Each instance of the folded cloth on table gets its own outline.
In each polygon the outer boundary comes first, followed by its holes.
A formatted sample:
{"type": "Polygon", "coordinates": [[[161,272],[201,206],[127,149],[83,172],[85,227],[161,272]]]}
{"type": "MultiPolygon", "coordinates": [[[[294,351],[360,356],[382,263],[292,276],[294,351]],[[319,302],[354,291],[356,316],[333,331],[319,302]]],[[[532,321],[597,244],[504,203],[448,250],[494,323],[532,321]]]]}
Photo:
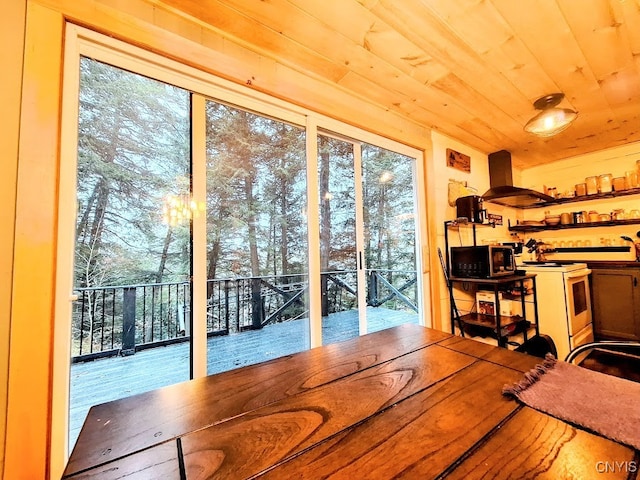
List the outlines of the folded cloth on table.
{"type": "Polygon", "coordinates": [[[640,383],[635,382],[593,371],[565,362],[558,361],[548,353],[544,361],[525,374],[523,379],[516,384],[504,386],[502,393],[516,398],[530,407],[573,424],[580,426],[618,442],[640,449],[640,383]]]}

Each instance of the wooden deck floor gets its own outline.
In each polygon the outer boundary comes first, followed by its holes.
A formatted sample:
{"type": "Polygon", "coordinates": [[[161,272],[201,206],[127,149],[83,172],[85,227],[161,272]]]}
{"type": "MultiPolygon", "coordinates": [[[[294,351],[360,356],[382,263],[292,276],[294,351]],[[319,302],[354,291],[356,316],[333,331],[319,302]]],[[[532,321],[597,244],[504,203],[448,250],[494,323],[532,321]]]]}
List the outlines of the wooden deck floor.
{"type": "MultiPolygon", "coordinates": [[[[74,445],[85,418],[91,406],[140,393],[171,384],[189,380],[189,343],[178,344],[141,351],[131,356],[106,358],[84,363],[71,364],[70,404],[70,448],[74,445]]],[[[252,330],[233,335],[209,338],[207,348],[207,374],[214,374],[309,349],[309,331],[307,319],[265,326],[262,330],[252,330]]],[[[330,315],[323,319],[323,344],[329,344],[358,336],[358,318],[355,310],[330,315]]],[[[367,307],[367,316],[370,333],[404,323],[418,323],[418,314],[381,308],[367,307]]]]}

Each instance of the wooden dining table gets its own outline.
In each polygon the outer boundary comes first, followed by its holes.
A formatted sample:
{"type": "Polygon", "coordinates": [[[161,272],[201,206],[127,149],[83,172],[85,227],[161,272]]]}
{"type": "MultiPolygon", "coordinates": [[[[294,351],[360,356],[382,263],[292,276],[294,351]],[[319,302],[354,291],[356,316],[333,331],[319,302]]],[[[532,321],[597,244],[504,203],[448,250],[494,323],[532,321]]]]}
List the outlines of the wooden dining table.
{"type": "Polygon", "coordinates": [[[98,405],[90,410],[62,478],[79,479],[244,479],[333,478],[337,479],[440,478],[586,479],[635,478],[638,451],[532,409],[501,393],[504,385],[516,382],[542,359],[412,324],[407,324],[345,341],[98,405]]]}

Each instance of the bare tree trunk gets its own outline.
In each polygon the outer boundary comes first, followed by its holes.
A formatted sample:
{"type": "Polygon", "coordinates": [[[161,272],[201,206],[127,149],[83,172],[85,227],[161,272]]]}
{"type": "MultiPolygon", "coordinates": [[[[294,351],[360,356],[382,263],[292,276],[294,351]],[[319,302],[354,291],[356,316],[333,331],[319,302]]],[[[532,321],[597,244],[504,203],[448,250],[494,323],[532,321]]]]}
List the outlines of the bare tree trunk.
{"type": "Polygon", "coordinates": [[[280,207],[281,211],[280,231],[281,241],[280,249],[281,261],[281,270],[283,275],[287,275],[289,273],[288,252],[288,225],[287,218],[289,206],[289,202],[285,192],[283,191],[281,198],[281,203],[280,207]]]}
{"type": "Polygon", "coordinates": [[[87,270],[93,272],[99,257],[102,244],[102,236],[104,229],[104,221],[108,205],[108,201],[110,192],[109,188],[105,180],[101,180],[100,183],[96,206],[91,224],[89,239],[89,243],[92,247],[94,253],[90,258],[87,270]]]}
{"type": "Polygon", "coordinates": [[[76,228],[76,241],[82,242],[82,238],[86,233],[88,225],[91,210],[92,210],[95,203],[99,187],[98,183],[94,188],[88,200],[79,222],[76,228]]]}
{"type": "MultiPolygon", "coordinates": [[[[321,199],[320,214],[320,250],[321,272],[327,272],[329,269],[329,263],[331,244],[331,210],[329,184],[330,174],[330,157],[326,147],[328,147],[326,138],[320,137],[320,143],[319,149],[320,171],[319,186],[321,199]]],[[[322,312],[322,316],[327,316],[329,313],[329,304],[327,284],[327,279],[326,275],[322,275],[321,280],[322,312]]]]}
{"type": "Polygon", "coordinates": [[[383,246],[384,242],[385,216],[386,200],[385,195],[386,191],[386,187],[384,184],[380,184],[380,189],[378,201],[377,224],[377,244],[376,248],[377,256],[377,260],[376,264],[377,268],[382,268],[382,258],[383,246]]]}
{"type": "Polygon", "coordinates": [[[216,278],[217,266],[219,260],[221,249],[221,243],[219,235],[217,235],[207,255],[208,260],[207,277],[207,296],[210,297],[213,293],[213,284],[208,281],[216,278]]]}
{"type": "Polygon", "coordinates": [[[172,234],[173,230],[171,226],[168,226],[167,231],[163,245],[162,253],[160,260],[160,264],[157,272],[155,278],[156,283],[161,283],[166,265],[169,247],[171,243],[172,239],[172,234]]]}
{"type": "Polygon", "coordinates": [[[251,270],[252,276],[260,276],[260,270],[257,241],[257,231],[256,227],[257,219],[255,213],[255,200],[253,196],[253,176],[248,174],[245,178],[245,193],[249,210],[247,222],[248,222],[248,230],[251,270]]]}

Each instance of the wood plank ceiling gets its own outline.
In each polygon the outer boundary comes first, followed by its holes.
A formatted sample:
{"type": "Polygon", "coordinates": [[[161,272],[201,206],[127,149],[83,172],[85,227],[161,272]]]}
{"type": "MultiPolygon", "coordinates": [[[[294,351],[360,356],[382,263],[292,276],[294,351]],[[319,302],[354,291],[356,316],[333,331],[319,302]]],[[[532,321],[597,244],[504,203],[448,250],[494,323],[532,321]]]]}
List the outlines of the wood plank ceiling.
{"type": "Polygon", "coordinates": [[[222,34],[288,66],[341,87],[352,93],[457,139],[486,153],[503,149],[511,150],[515,166],[522,168],[640,140],[640,0],[195,0],[156,0],[157,4],[164,4],[214,28],[222,34]],[[553,138],[541,139],[525,132],[522,126],[537,113],[532,104],[538,97],[560,91],[567,96],[560,106],[578,110],[578,119],[566,130],[553,138]]]}

